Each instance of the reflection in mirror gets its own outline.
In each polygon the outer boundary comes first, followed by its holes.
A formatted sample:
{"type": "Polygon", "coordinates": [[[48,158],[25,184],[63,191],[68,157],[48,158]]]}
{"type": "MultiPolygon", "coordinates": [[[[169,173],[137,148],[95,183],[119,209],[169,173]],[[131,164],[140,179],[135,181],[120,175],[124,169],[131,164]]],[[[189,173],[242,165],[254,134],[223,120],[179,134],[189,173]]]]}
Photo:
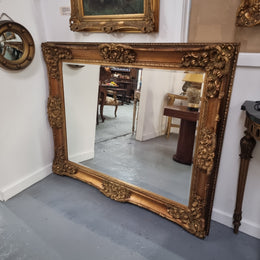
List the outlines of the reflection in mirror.
{"type": "Polygon", "coordinates": [[[69,160],[86,166],[165,197],[188,206],[192,169],[192,158],[196,136],[196,128],[199,118],[199,109],[201,97],[203,90],[203,74],[184,71],[163,70],[147,68],[114,67],[95,65],[89,65],[75,67],[67,66],[69,63],[63,63],[63,77],[66,119],[66,124],[68,155],[69,160]]]}
{"type": "Polygon", "coordinates": [[[5,32],[0,35],[0,54],[6,59],[11,61],[14,60],[19,60],[22,56],[24,51],[24,47],[23,42],[19,35],[13,32],[9,31],[5,32]]]}

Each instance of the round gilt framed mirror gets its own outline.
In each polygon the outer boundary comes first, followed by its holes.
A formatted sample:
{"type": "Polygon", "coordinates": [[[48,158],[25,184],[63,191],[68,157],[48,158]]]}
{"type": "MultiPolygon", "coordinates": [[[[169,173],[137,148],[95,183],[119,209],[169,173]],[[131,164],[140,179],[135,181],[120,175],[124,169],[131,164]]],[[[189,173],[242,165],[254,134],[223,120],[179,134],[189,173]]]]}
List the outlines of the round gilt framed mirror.
{"type": "Polygon", "coordinates": [[[12,21],[6,20],[0,22],[0,63],[1,67],[11,70],[19,70],[23,69],[29,65],[32,61],[34,56],[35,51],[35,47],[33,39],[31,35],[27,29],[21,25],[12,21]]]}

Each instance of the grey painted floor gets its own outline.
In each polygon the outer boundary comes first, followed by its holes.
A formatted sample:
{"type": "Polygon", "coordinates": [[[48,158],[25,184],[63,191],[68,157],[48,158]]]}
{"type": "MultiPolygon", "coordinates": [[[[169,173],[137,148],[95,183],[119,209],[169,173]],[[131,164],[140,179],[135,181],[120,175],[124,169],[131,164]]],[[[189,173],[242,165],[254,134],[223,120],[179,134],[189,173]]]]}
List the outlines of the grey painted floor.
{"type": "Polygon", "coordinates": [[[168,140],[165,135],[142,142],[135,140],[135,135],[132,135],[133,105],[131,104],[128,105],[118,106],[117,117],[114,117],[114,106],[104,106],[104,113],[105,119],[104,123],[99,123],[96,129],[95,158],[81,163],[91,168],[150,191],[188,206],[192,167],[173,161],[172,157],[176,150],[177,145],[178,135],[173,133],[168,140]]]}
{"type": "Polygon", "coordinates": [[[107,198],[96,189],[86,184],[70,178],[52,174],[40,182],[36,184],[4,203],[0,203],[0,260],[49,260],[66,260],[77,259],[99,260],[103,259],[110,260],[120,259],[125,260],[162,260],[206,259],[227,260],[233,259],[240,260],[260,260],[260,240],[254,238],[242,233],[235,235],[231,229],[212,221],[210,236],[203,240],[199,239],[188,233],[177,225],[161,217],[146,210],[130,204],[117,202],[107,198]]]}
{"type": "Polygon", "coordinates": [[[125,104],[123,105],[119,105],[117,111],[117,117],[114,116],[114,112],[115,108],[114,106],[104,106],[104,110],[103,111],[105,119],[106,120],[102,123],[101,119],[99,117],[99,123],[96,127],[96,131],[95,142],[97,143],[112,139],[113,138],[119,136],[121,136],[132,133],[133,109],[133,105],[131,102],[129,105],[125,104]]]}
{"type": "Polygon", "coordinates": [[[108,174],[108,175],[155,193],[183,204],[188,205],[190,189],[191,175],[191,166],[186,165],[176,162],[172,158],[174,149],[177,145],[177,135],[168,139],[164,136],[157,137],[144,142],[136,141],[134,136],[130,134],[128,135],[122,136],[109,140],[96,143],[95,148],[95,155],[94,159],[88,160],[81,163],[100,172],[108,174]]]}

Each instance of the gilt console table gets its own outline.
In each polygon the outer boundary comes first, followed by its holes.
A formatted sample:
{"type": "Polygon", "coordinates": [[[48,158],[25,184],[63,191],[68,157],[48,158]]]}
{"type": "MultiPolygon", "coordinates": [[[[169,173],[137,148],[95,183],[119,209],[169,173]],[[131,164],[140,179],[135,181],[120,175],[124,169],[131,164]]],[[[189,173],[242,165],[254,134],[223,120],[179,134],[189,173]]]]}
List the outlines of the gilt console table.
{"type": "Polygon", "coordinates": [[[242,206],[245,187],[247,175],[249,164],[249,162],[252,157],[252,153],[256,144],[256,140],[260,140],[260,101],[255,102],[253,101],[245,101],[241,108],[241,109],[246,111],[246,115],[245,126],[246,128],[245,135],[240,141],[241,152],[240,157],[240,162],[239,177],[237,187],[237,192],[236,203],[233,217],[234,233],[238,233],[239,226],[241,225],[242,213],[242,206]]]}

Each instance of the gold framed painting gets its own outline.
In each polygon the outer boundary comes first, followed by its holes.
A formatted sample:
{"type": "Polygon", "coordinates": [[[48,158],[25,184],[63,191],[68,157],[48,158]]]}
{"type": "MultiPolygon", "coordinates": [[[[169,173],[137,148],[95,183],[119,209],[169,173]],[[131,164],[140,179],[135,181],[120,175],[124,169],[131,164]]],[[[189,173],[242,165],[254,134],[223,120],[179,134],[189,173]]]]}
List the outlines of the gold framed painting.
{"type": "Polygon", "coordinates": [[[75,31],[104,32],[108,33],[115,32],[134,32],[149,33],[158,31],[159,17],[159,0],[71,0],[71,7],[70,30],[75,31]]]}

